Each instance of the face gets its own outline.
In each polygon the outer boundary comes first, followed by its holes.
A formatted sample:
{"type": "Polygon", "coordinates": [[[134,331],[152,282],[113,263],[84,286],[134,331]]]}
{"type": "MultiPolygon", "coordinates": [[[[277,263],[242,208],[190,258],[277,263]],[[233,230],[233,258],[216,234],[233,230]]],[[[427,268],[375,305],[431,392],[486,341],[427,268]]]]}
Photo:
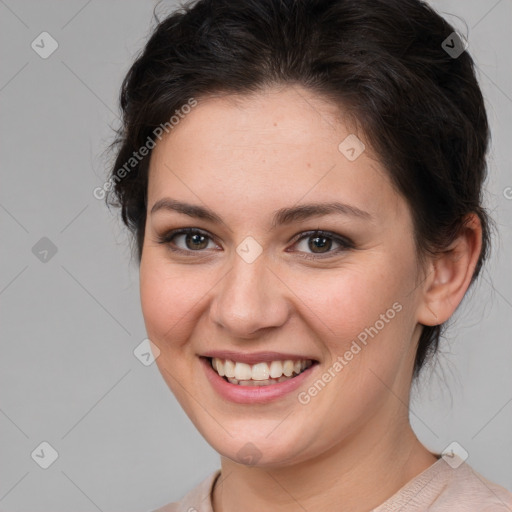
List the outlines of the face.
{"type": "Polygon", "coordinates": [[[387,173],[368,147],[354,160],[361,148],[353,138],[340,145],[355,129],[347,124],[342,112],[306,89],[287,87],[244,97],[211,97],[199,102],[152,151],[148,189],[148,211],[140,270],[142,309],[148,336],[161,352],[156,362],[167,384],[202,435],[223,456],[268,467],[296,463],[319,456],[364,432],[376,438],[395,421],[402,402],[407,400],[418,332],[419,276],[410,211],[404,199],[391,186],[387,173]]]}

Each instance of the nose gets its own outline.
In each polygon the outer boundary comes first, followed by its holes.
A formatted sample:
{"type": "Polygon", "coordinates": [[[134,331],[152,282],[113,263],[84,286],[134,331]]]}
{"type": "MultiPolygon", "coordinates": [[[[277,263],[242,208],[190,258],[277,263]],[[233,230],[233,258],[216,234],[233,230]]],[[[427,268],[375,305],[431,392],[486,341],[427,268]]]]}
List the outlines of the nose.
{"type": "Polygon", "coordinates": [[[216,288],[217,292],[213,297],[210,307],[210,316],[212,321],[223,330],[225,334],[238,339],[254,337],[267,330],[283,326],[289,316],[290,304],[286,296],[286,285],[280,280],[276,271],[269,268],[263,253],[255,262],[248,263],[237,255],[235,256],[232,268],[216,288]]]}

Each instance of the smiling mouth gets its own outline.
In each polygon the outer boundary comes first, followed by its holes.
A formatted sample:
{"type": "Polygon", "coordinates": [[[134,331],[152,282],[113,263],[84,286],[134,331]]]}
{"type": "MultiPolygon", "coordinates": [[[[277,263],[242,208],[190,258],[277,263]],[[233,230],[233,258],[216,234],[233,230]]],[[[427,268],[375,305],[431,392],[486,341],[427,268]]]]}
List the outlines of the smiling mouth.
{"type": "Polygon", "coordinates": [[[313,365],[315,361],[309,359],[262,362],[251,365],[246,363],[236,362],[228,359],[212,358],[208,358],[212,368],[218,375],[231,384],[243,386],[266,386],[283,382],[294,378],[313,365]]]}

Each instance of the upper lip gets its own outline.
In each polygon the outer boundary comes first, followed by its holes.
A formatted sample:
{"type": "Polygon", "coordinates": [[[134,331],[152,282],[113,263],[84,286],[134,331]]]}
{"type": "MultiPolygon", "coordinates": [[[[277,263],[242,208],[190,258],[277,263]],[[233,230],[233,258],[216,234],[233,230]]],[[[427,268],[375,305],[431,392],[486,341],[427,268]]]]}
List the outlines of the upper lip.
{"type": "Polygon", "coordinates": [[[230,350],[217,350],[211,351],[201,354],[202,357],[211,358],[228,359],[235,362],[239,362],[253,365],[261,362],[265,362],[291,360],[295,361],[300,360],[308,360],[317,361],[313,358],[308,356],[287,353],[268,351],[255,352],[251,353],[238,352],[230,350]]]}

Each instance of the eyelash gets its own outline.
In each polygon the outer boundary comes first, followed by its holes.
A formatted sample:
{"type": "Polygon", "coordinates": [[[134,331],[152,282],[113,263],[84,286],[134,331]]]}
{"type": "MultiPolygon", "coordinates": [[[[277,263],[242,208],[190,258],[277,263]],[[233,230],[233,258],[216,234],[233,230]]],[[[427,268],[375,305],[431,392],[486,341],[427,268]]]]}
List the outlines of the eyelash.
{"type": "MultiPolygon", "coordinates": [[[[331,250],[326,253],[306,253],[314,256],[301,256],[306,259],[321,259],[326,258],[347,250],[355,248],[352,241],[335,233],[321,230],[313,230],[298,234],[302,236],[297,236],[293,238],[293,246],[302,240],[310,238],[314,236],[328,238],[342,246],[335,250],[331,250]]],[[[214,241],[212,237],[208,233],[196,228],[180,228],[157,236],[157,243],[167,245],[170,250],[176,253],[184,254],[190,257],[205,250],[186,250],[178,248],[172,246],[172,239],[179,235],[188,234],[197,234],[202,235],[214,241]]]]}

